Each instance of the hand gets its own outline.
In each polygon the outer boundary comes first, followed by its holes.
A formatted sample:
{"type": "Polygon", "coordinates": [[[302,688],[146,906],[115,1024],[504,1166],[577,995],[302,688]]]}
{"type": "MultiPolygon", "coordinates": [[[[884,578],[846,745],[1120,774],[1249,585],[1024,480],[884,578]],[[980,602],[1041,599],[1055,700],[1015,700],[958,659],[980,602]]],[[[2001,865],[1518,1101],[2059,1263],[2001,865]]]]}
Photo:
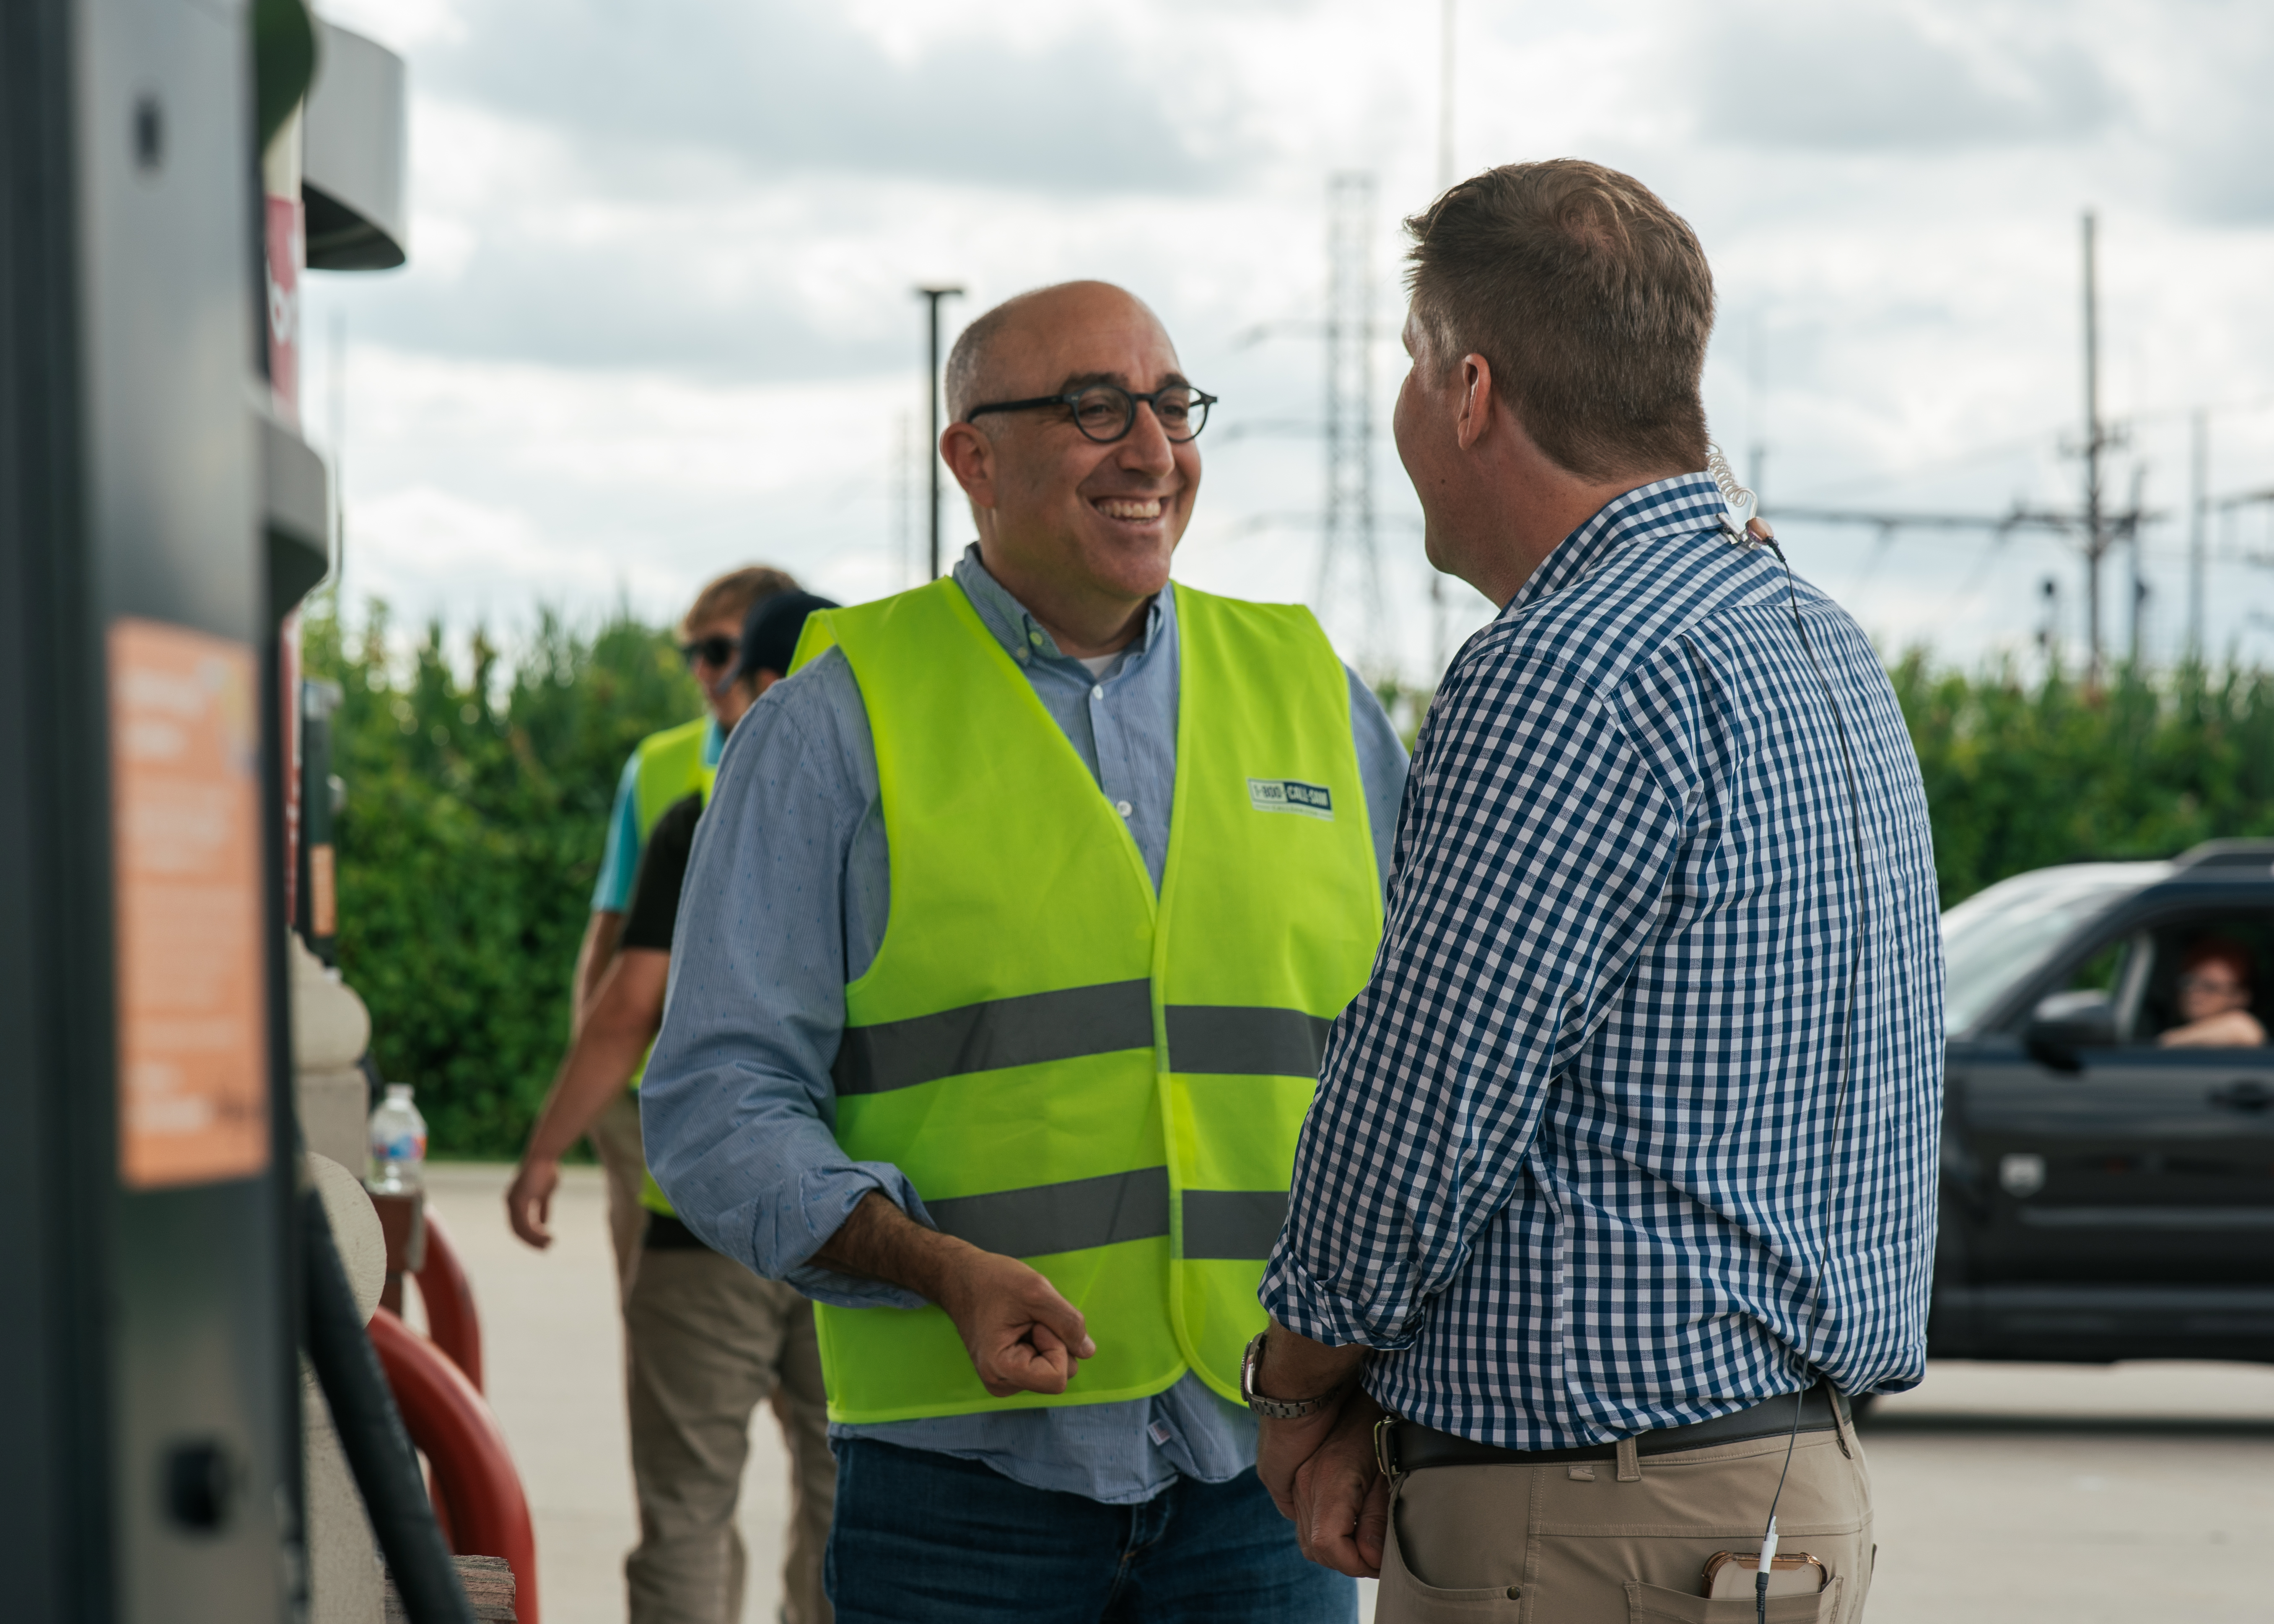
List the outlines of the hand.
{"type": "Polygon", "coordinates": [[[1374,1450],[1374,1428],[1384,1412],[1363,1389],[1355,1389],[1337,1406],[1293,1422],[1260,1419],[1258,1468],[1281,1511],[1295,1522],[1299,1549],[1309,1560],[1353,1577],[1378,1577],[1389,1518],[1388,1483],[1379,1471],[1374,1450]]]}
{"type": "Polygon", "coordinates": [[[963,1246],[941,1272],[933,1298],[953,1319],[983,1387],[991,1396],[1005,1397],[1022,1391],[1055,1395],[1065,1392],[1080,1360],[1096,1357],[1096,1343],[1085,1332],[1084,1317],[1038,1272],[1017,1259],[963,1246]]]}
{"type": "Polygon", "coordinates": [[[505,1197],[509,1223],[517,1237],[534,1248],[548,1248],[553,1238],[547,1226],[550,1201],[560,1183],[560,1165],[556,1159],[524,1160],[505,1197]]]}
{"type": "Polygon", "coordinates": [[[953,1321],[985,1389],[999,1398],[1024,1391],[1054,1395],[1065,1392],[1079,1360],[1095,1357],[1096,1346],[1085,1331],[1083,1317],[1041,1274],[1017,1259],[983,1251],[910,1220],[896,1203],[871,1189],[811,1259],[826,1268],[901,1286],[939,1305],[953,1321]]]}

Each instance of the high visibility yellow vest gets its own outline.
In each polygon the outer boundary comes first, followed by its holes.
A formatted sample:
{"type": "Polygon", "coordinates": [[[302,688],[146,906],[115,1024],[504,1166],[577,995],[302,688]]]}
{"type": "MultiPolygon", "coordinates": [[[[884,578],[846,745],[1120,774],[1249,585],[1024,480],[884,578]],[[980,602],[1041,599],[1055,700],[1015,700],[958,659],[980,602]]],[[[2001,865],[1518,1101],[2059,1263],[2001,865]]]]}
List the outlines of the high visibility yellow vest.
{"type": "MultiPolygon", "coordinates": [[[[712,721],[707,717],[647,736],[635,749],[634,810],[644,848],[656,824],[668,809],[692,792],[707,799],[716,778],[716,767],[704,763],[704,745],[712,721]]],[[[673,1207],[651,1172],[644,1171],[640,1202],[651,1211],[664,1216],[675,1216],[673,1207]]],[[[635,1092],[640,1086],[648,1056],[644,1054],[628,1083],[635,1092]]]]}
{"type": "Polygon", "coordinates": [[[712,720],[707,716],[644,738],[635,751],[634,810],[643,845],[661,816],[676,802],[701,788],[705,771],[703,760],[704,744],[712,720]]]}
{"type": "Polygon", "coordinates": [[[890,919],[873,965],[846,989],[846,1031],[834,1068],[837,1137],[849,1156],[900,1166],[942,1230],[1032,1264],[1083,1312],[1098,1349],[1063,1395],[989,1396],[941,1309],[817,1309],[832,1418],[848,1423],[1123,1400],[1163,1391],[1191,1369],[1235,1399],[1240,1350],[1264,1321],[1255,1289],[1284,1220],[1294,1154],[1329,1023],[1365,983],[1382,928],[1378,873],[1353,742],[1346,673],[1306,609],[1229,601],[1179,586],[1180,699],[1172,823],[1159,898],[1127,825],[1004,649],[951,578],[870,605],[814,613],[799,649],[801,665],[833,642],[851,663],[874,737],[892,877],[890,919]]]}

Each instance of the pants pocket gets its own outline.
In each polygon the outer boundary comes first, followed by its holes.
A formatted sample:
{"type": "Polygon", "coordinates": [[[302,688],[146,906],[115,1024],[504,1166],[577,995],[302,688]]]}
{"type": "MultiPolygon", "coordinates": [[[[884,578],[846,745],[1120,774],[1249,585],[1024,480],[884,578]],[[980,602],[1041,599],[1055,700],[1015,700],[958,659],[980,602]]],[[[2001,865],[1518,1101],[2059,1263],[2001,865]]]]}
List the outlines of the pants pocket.
{"type": "MultiPolygon", "coordinates": [[[[1638,1583],[1627,1583],[1630,1624],[1751,1624],[1760,1617],[1755,1599],[1751,1597],[1714,1599],[1638,1583]]],[[[1815,1596],[1789,1596],[1769,1598],[1766,1605],[1766,1624],[1837,1624],[1844,1579],[1836,1576],[1815,1596]]],[[[1387,1589],[1388,1571],[1385,1565],[1384,1585],[1387,1589]]]]}
{"type": "Polygon", "coordinates": [[[1446,1589],[1426,1584],[1405,1567],[1396,1532],[1394,1515],[1384,1549],[1374,1624],[1515,1624],[1521,1615],[1521,1589],[1515,1585],[1466,1589],[1446,1589]]]}

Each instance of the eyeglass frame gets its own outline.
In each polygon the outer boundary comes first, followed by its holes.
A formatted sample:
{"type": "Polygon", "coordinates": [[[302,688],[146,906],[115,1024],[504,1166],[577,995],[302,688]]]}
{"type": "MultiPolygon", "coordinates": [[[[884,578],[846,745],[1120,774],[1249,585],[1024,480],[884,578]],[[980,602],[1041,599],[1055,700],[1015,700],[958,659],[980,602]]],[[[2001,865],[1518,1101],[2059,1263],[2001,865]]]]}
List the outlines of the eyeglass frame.
{"type": "Polygon", "coordinates": [[[1058,394],[1017,401],[985,403],[968,410],[961,419],[967,423],[983,414],[1059,406],[1073,408],[1083,395],[1099,389],[1118,391],[1127,402],[1123,429],[1108,439],[1100,440],[1081,427],[1077,415],[1073,425],[1091,443],[1105,445],[1116,444],[1133,432],[1138,404],[1147,405],[1159,421],[1159,398],[1173,390],[1189,391],[1192,403],[1201,409],[1201,425],[1180,439],[1163,432],[1171,445],[1190,444],[1205,427],[1208,410],[1221,399],[1186,382],[1171,383],[1148,393],[1140,393],[1101,379],[1058,394]]]}

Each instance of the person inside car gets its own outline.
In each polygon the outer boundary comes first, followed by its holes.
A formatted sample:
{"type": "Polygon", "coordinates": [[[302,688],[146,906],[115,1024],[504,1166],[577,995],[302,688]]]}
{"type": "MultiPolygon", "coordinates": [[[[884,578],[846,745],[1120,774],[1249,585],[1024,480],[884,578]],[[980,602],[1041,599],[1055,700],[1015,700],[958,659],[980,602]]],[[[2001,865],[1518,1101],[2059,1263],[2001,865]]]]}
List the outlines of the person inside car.
{"type": "Polygon", "coordinates": [[[2231,939],[2210,938],[2199,941],[2186,953],[2177,983],[2178,999],[2184,1023],[2162,1033],[2157,1041],[2165,1047],[2263,1047],[2267,1040],[2264,1026],[2248,1010],[2252,1000],[2252,955],[2247,947],[2231,939]]]}

